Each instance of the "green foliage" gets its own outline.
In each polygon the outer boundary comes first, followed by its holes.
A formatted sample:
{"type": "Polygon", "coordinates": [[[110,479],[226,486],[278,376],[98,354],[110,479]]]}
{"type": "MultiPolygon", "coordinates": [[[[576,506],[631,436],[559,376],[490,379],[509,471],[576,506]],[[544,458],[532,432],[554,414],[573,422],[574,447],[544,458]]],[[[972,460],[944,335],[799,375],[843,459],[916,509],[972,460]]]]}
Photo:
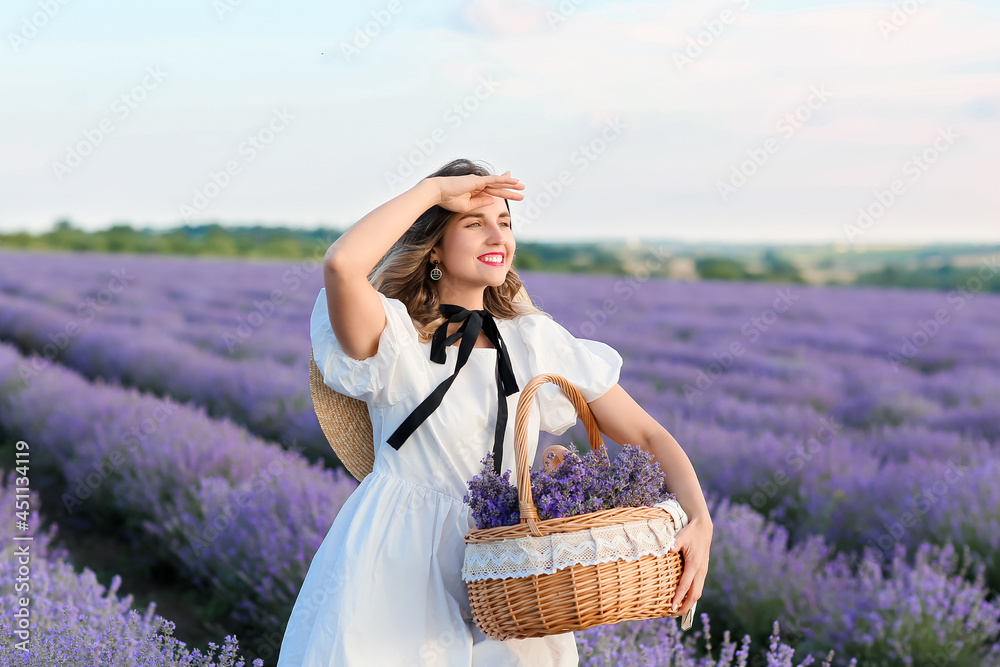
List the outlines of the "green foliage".
{"type": "Polygon", "coordinates": [[[773,249],[770,248],[765,251],[763,259],[766,269],[765,274],[766,280],[780,282],[805,283],[797,267],[787,260],[779,256],[773,249]]]}
{"type": "Polygon", "coordinates": [[[695,267],[698,274],[702,279],[727,280],[744,280],[750,277],[743,264],[735,260],[717,257],[709,257],[696,260],[695,267]]]}
{"type": "Polygon", "coordinates": [[[762,262],[764,267],[763,271],[751,271],[740,261],[726,257],[709,256],[700,258],[695,261],[695,268],[700,278],[714,280],[755,281],[793,283],[805,283],[796,265],[781,257],[773,249],[769,248],[763,253],[762,262]]]}
{"type": "Polygon", "coordinates": [[[216,223],[194,227],[186,225],[165,231],[137,230],[126,224],[116,224],[105,230],[89,232],[76,228],[67,220],[59,220],[51,231],[35,235],[22,232],[0,235],[0,247],[22,250],[65,250],[83,252],[196,255],[227,257],[274,258],[301,259],[323,255],[326,249],[341,233],[322,230],[294,230],[283,227],[224,227],[216,223]]]}
{"type": "MultiPolygon", "coordinates": [[[[821,282],[827,285],[887,286],[977,292],[1000,292],[1000,277],[990,272],[985,280],[977,277],[980,266],[955,266],[947,262],[965,252],[960,262],[967,263],[969,251],[988,252],[986,247],[923,248],[866,253],[863,265],[856,257],[820,248],[799,248],[788,246],[760,250],[732,247],[725,251],[734,256],[708,255],[694,258],[695,271],[700,279],[789,283],[821,282]],[[903,268],[901,262],[923,262],[932,260],[944,265],[931,268],[903,268]],[[834,271],[840,275],[804,278],[800,269],[834,271]],[[873,260],[878,269],[871,270],[873,260]]],[[[312,230],[257,226],[228,227],[215,223],[196,226],[185,225],[166,230],[136,229],[125,223],[117,223],[105,230],[89,232],[74,227],[69,220],[59,220],[50,231],[34,235],[24,232],[0,234],[0,248],[24,251],[64,250],[82,252],[189,255],[267,259],[318,259],[340,235],[341,231],[319,228],[312,230]]],[[[553,273],[577,273],[631,276],[639,265],[648,278],[671,278],[672,261],[650,261],[650,248],[585,242],[551,243],[519,241],[514,265],[519,270],[553,273]]],[[[666,252],[675,259],[692,257],[694,250],[666,252]]]]}
{"type": "Polygon", "coordinates": [[[948,264],[938,267],[931,267],[908,269],[890,264],[879,270],[863,273],[858,276],[855,284],[860,285],[883,286],[945,290],[964,290],[968,292],[1000,292],[1000,276],[985,272],[980,273],[980,267],[956,267],[948,264]],[[980,275],[987,275],[987,280],[982,279],[980,275]]]}

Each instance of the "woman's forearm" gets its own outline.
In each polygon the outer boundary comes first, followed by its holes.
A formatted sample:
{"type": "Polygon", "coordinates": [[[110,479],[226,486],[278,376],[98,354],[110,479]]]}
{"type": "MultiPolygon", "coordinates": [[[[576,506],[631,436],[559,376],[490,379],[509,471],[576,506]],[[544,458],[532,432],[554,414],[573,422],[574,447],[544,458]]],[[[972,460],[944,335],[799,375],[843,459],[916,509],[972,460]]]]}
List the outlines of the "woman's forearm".
{"type": "Polygon", "coordinates": [[[340,271],[346,271],[353,275],[366,276],[384,255],[422,213],[440,201],[440,191],[433,179],[423,179],[413,187],[374,209],[353,225],[330,246],[324,259],[326,264],[340,271]]]}
{"type": "Polygon", "coordinates": [[[690,520],[700,518],[707,523],[711,523],[711,519],[701,486],[693,466],[687,455],[669,432],[662,427],[647,439],[647,448],[663,470],[668,489],[676,495],[678,501],[690,520]]]}

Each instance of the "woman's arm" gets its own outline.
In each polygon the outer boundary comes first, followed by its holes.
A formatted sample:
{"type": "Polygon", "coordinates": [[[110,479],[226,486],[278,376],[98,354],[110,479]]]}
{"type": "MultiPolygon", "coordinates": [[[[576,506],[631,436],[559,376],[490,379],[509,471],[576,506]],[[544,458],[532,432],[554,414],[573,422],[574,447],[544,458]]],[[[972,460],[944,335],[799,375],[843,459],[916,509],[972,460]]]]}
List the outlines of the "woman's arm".
{"type": "Polygon", "coordinates": [[[588,404],[598,424],[600,430],[618,443],[635,445],[651,453],[663,471],[669,490],[677,495],[677,500],[688,516],[688,524],[675,534],[674,549],[683,556],[683,570],[673,597],[674,608],[680,616],[685,616],[702,595],[709,564],[710,551],[714,528],[702,490],[691,462],[672,435],[639,406],[620,385],[617,384],[604,395],[588,404]]]}
{"type": "Polygon", "coordinates": [[[639,406],[620,385],[616,385],[595,401],[588,403],[602,433],[619,443],[635,445],[644,451],[650,452],[662,469],[669,490],[677,495],[677,500],[691,520],[699,517],[711,525],[708,507],[694,468],[686,454],[670,433],[639,406]]]}
{"type": "Polygon", "coordinates": [[[509,171],[502,175],[485,176],[471,175],[425,178],[412,188],[373,210],[352,226],[330,246],[324,261],[344,274],[361,275],[364,279],[383,256],[421,214],[435,204],[454,212],[465,212],[491,203],[494,196],[518,200],[525,196],[513,190],[523,190],[525,185],[509,175],[509,171]]]}
{"type": "Polygon", "coordinates": [[[366,277],[381,258],[424,211],[440,201],[440,190],[434,179],[424,179],[412,188],[376,208],[352,226],[331,245],[324,258],[324,281],[332,330],[343,350],[354,359],[365,359],[377,353],[379,339],[386,325],[386,319],[379,295],[366,277]]]}
{"type": "Polygon", "coordinates": [[[385,254],[422,213],[440,202],[441,193],[434,177],[422,180],[410,189],[374,209],[345,231],[329,248],[325,257],[325,264],[343,275],[359,275],[366,283],[368,274],[385,254]]]}
{"type": "Polygon", "coordinates": [[[396,243],[419,216],[434,205],[456,212],[463,212],[490,203],[495,196],[511,199],[523,199],[523,194],[512,191],[525,188],[516,178],[505,175],[483,177],[475,175],[425,178],[412,188],[376,208],[353,225],[328,248],[324,258],[324,281],[332,330],[343,350],[354,359],[365,359],[377,354],[379,340],[386,324],[385,314],[378,294],[366,277],[388,250],[396,243]]]}

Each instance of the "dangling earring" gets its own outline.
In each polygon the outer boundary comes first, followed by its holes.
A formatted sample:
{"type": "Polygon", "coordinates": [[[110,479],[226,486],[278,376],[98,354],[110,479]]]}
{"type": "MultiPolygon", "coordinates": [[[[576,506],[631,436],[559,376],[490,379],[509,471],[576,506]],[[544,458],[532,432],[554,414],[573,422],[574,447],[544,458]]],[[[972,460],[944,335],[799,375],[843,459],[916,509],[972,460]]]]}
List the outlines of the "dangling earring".
{"type": "Polygon", "coordinates": [[[442,272],[437,266],[440,260],[434,260],[434,268],[432,268],[430,272],[430,276],[432,280],[438,280],[441,278],[442,272]]]}

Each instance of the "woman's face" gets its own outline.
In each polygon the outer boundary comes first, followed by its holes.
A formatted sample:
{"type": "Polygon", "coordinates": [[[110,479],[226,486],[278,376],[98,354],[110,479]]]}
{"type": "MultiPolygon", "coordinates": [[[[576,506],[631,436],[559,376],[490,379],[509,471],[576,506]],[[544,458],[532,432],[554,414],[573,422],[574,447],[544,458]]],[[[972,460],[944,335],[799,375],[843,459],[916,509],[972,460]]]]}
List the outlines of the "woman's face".
{"type": "Polygon", "coordinates": [[[431,252],[430,261],[439,260],[438,268],[443,272],[438,287],[448,287],[451,291],[502,285],[511,266],[516,245],[511,228],[511,221],[504,198],[493,196],[492,203],[463,213],[455,213],[448,223],[443,239],[431,252]]]}

